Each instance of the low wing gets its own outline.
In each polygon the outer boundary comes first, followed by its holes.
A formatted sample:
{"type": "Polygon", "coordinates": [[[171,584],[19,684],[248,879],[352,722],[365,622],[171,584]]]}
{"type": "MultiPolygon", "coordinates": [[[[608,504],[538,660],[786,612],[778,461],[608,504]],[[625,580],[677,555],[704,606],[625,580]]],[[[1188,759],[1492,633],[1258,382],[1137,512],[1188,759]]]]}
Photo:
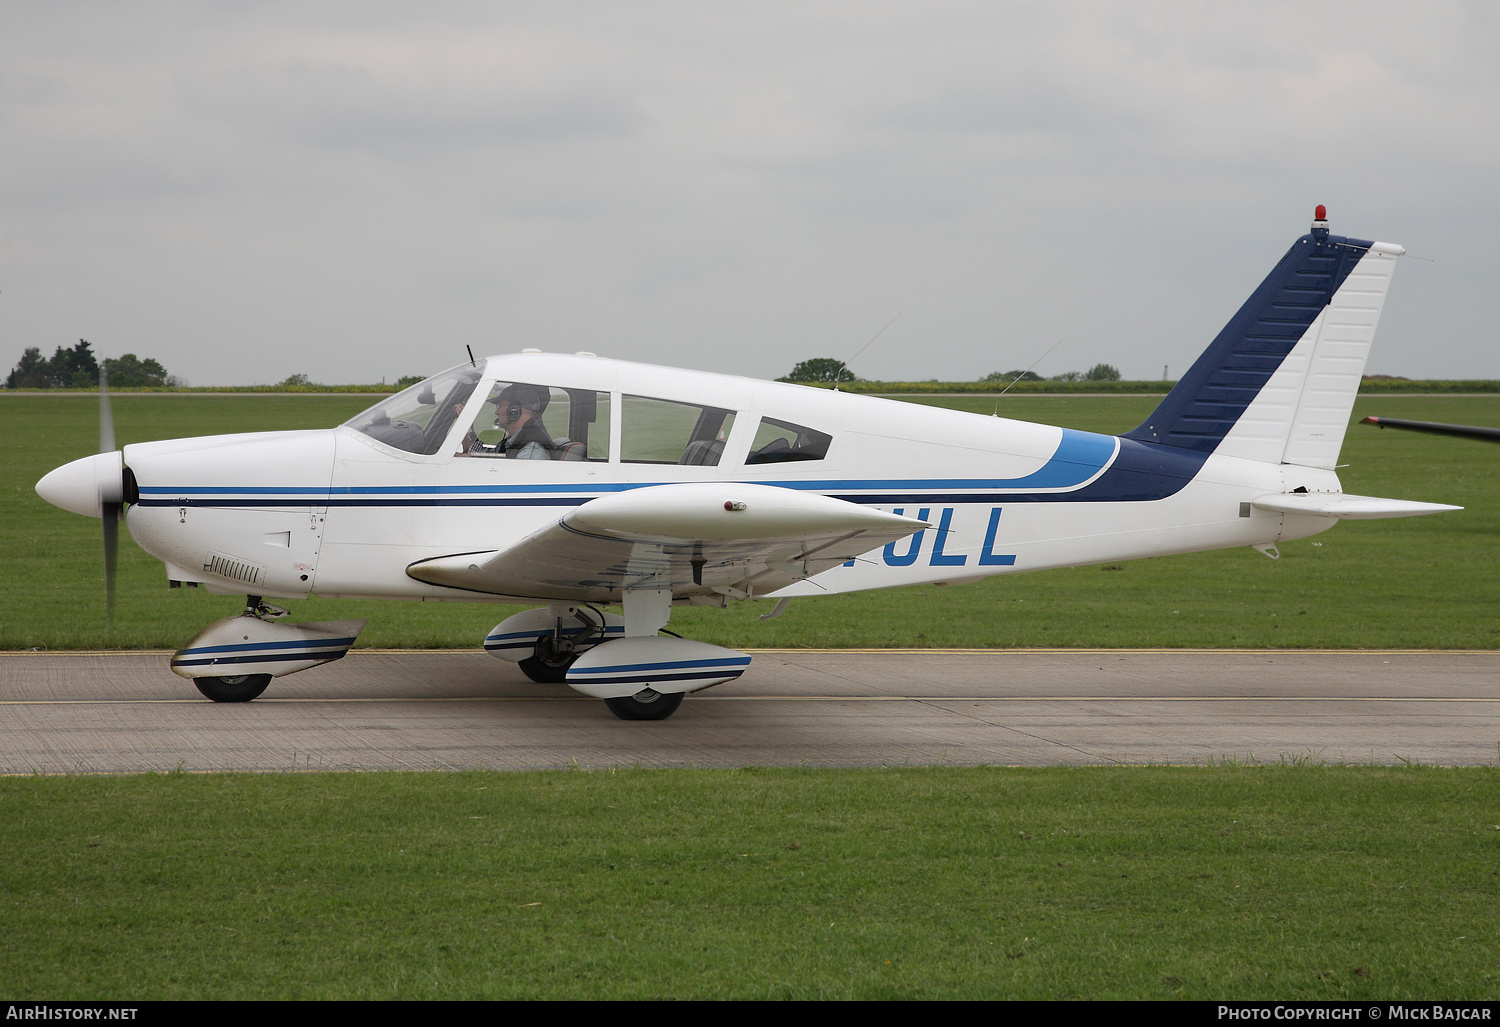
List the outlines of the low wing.
{"type": "Polygon", "coordinates": [[[736,598],[769,593],[928,527],[924,522],[832,498],[770,486],[739,483],[692,483],[643,487],[594,499],[508,548],[452,555],[416,562],[407,568],[408,575],[423,582],[477,592],[518,597],[616,603],[625,589],[670,589],[677,596],[720,594],[736,598]]]}
{"type": "Polygon", "coordinates": [[[1256,508],[1273,512],[1311,514],[1348,519],[1377,519],[1415,516],[1464,509],[1458,506],[1334,493],[1309,493],[1272,494],[1257,499],[1251,504],[1256,508]]]}

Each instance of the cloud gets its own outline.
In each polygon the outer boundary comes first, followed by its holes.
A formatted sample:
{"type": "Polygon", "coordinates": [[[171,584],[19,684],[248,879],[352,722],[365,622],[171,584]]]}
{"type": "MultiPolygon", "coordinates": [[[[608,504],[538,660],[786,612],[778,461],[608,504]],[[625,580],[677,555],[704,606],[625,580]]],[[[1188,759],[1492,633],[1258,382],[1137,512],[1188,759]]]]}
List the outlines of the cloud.
{"type": "Polygon", "coordinates": [[[1500,375],[1500,355],[1478,296],[1499,271],[1485,230],[1497,212],[1497,19],[1485,5],[1333,2],[1318,5],[827,3],[695,4],[285,4],[29,6],[12,15],[0,44],[0,288],[8,325],[0,363],[13,363],[23,347],[91,337],[100,351],[149,353],[196,382],[402,374],[447,363],[460,338],[492,351],[532,344],[774,377],[808,356],[855,349],[899,309],[905,315],[861,360],[860,374],[888,377],[972,377],[1029,360],[1063,334],[1055,371],[1106,361],[1140,376],[1186,366],[1297,234],[1317,201],[1331,205],[1336,230],[1395,239],[1439,263],[1402,268],[1371,368],[1394,374],[1500,375]]]}
{"type": "Polygon", "coordinates": [[[454,66],[407,60],[371,48],[358,63],[326,62],[300,57],[272,65],[252,64],[229,71],[186,75],[177,86],[183,108],[206,120],[224,122],[270,137],[280,136],[301,147],[360,148],[378,155],[400,154],[425,159],[442,152],[595,137],[619,137],[640,129],[644,118],[628,97],[619,96],[604,82],[587,82],[570,76],[571,62],[539,68],[534,60],[520,64],[497,52],[493,68],[474,69],[461,60],[454,66]]]}

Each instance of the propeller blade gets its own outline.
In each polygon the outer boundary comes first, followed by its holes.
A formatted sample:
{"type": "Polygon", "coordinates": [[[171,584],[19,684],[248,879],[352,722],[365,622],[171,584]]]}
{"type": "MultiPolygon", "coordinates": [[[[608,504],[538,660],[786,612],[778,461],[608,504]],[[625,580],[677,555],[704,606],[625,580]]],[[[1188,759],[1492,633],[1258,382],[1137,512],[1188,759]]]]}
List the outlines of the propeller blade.
{"type": "MultiPolygon", "coordinates": [[[[106,500],[101,503],[104,552],[107,617],[108,627],[112,632],[113,626],[119,523],[123,510],[123,502],[106,500]]],[[[100,371],[100,453],[113,452],[116,448],[114,427],[107,380],[107,372],[101,364],[100,371]]]]}
{"type": "Polygon", "coordinates": [[[112,631],[115,601],[115,587],[119,524],[123,503],[103,503],[102,510],[106,596],[108,626],[112,631]]]}
{"type": "Polygon", "coordinates": [[[107,383],[107,373],[101,365],[100,372],[100,453],[113,452],[116,448],[114,427],[107,383]]]}

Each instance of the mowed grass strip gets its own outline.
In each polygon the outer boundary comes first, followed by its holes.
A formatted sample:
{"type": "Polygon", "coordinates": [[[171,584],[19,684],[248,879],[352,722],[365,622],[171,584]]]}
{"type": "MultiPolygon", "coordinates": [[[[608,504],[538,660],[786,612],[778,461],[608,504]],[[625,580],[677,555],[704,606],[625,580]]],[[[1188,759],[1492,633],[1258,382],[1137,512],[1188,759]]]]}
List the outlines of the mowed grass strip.
{"type": "MultiPolygon", "coordinates": [[[[996,578],[952,588],[924,586],[797,601],[778,621],[761,622],[769,601],[675,611],[672,627],[686,636],[735,647],[1011,647],[1132,647],[1495,648],[1500,637],[1500,445],[1353,425],[1345,441],[1341,479],[1350,493],[1454,503],[1465,511],[1411,519],[1342,523],[1322,535],[1285,544],[1276,563],[1247,548],[996,578]]],[[[52,509],[35,495],[34,484],[49,469],[97,449],[97,400],[86,396],[5,395],[0,404],[0,648],[176,648],[211,620],[238,612],[243,600],[193,590],[167,591],[162,566],[123,536],[116,629],[106,631],[99,522],[52,509]]],[[[114,400],[120,443],[229,432],[333,426],[369,405],[370,396],[127,395],[114,400]]],[[[297,620],[369,618],[362,647],[477,647],[488,629],[517,608],[500,605],[354,602],[316,599],[290,604],[297,620]]],[[[1004,396],[999,411],[1005,416],[1107,432],[1128,430],[1154,409],[1159,396],[1004,396]]],[[[1411,419],[1500,425],[1500,396],[1387,395],[1359,399],[1354,418],[1370,413],[1411,419]]],[[[962,396],[917,399],[987,414],[996,408],[994,397],[962,396]]]]}
{"type": "Polygon", "coordinates": [[[411,774],[166,775],[0,779],[7,854],[0,868],[6,912],[0,983],[11,998],[1061,998],[1486,999],[1500,987],[1500,820],[1496,769],[1232,766],[1186,768],[765,770],[411,774]]]}

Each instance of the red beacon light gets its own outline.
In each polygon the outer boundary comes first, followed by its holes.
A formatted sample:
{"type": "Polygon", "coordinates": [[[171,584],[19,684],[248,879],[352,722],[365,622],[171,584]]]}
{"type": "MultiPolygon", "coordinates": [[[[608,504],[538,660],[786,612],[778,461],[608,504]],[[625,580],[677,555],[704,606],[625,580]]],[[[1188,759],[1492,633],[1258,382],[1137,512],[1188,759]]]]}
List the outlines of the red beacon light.
{"type": "Polygon", "coordinates": [[[1311,228],[1311,232],[1315,241],[1320,244],[1326,241],[1329,234],[1327,217],[1325,204],[1318,204],[1315,208],[1314,218],[1311,228]]]}

